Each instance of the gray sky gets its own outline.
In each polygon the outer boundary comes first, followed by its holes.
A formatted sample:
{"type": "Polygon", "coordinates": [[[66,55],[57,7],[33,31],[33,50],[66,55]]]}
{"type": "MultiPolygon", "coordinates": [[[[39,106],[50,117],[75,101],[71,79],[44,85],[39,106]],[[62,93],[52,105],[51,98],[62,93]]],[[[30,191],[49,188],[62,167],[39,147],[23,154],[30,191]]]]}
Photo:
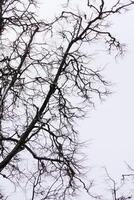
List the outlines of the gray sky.
{"type": "MultiPolygon", "coordinates": [[[[126,172],[126,166],[124,162],[127,162],[133,166],[134,166],[134,160],[133,156],[134,146],[134,134],[133,136],[134,128],[133,118],[134,112],[134,89],[133,91],[134,80],[133,76],[134,72],[134,31],[134,11],[129,11],[128,13],[118,16],[120,17],[115,16],[112,20],[113,25],[111,30],[120,40],[122,42],[127,44],[126,48],[127,50],[125,55],[122,59],[121,57],[116,60],[112,57],[110,58],[101,54],[102,57],[100,57],[102,65],[107,66],[105,70],[105,77],[113,83],[113,94],[107,98],[105,102],[99,104],[94,111],[90,112],[89,115],[90,117],[81,122],[80,121],[79,129],[83,140],[89,140],[89,146],[86,146],[85,152],[88,156],[88,163],[91,168],[95,168],[91,172],[91,177],[93,176],[94,170],[99,169],[98,175],[100,175],[103,180],[104,171],[101,167],[105,166],[108,170],[112,176],[112,177],[116,179],[120,178],[121,174],[126,172]]],[[[59,7],[60,1],[47,0],[46,1],[44,16],[50,16],[50,9],[55,11],[59,7]]],[[[85,200],[86,196],[78,198],[81,200],[85,200]]],[[[98,64],[100,61],[98,59],[98,64]]]]}
{"type": "MultiPolygon", "coordinates": [[[[80,131],[84,137],[82,137],[90,140],[92,140],[88,150],[90,160],[93,164],[103,166],[101,165],[106,165],[113,173],[117,173],[118,170],[124,169],[123,162],[126,161],[132,164],[134,160],[132,155],[133,149],[133,142],[134,138],[133,134],[134,128],[133,122],[134,108],[133,101],[134,103],[134,93],[133,89],[134,81],[133,77],[134,71],[134,22],[133,24],[134,16],[134,12],[131,7],[131,11],[121,15],[117,16],[117,15],[112,19],[112,23],[111,30],[117,37],[121,42],[126,44],[126,52],[124,57],[119,57],[116,61],[113,56],[109,57],[102,53],[100,57],[102,65],[106,65],[105,74],[106,79],[111,81],[113,84],[113,94],[106,99],[106,101],[97,106],[95,110],[89,113],[90,117],[86,119],[80,123],[80,131]]],[[[54,12],[58,13],[60,2],[64,5],[65,0],[54,1],[52,0],[42,0],[44,6],[42,8],[42,13],[46,17],[53,16],[54,12]]],[[[74,0],[71,2],[80,2],[80,0],[74,0]]],[[[85,10],[81,3],[80,8],[81,9],[85,10]]],[[[110,3],[114,1],[116,0],[111,0],[110,3]]],[[[100,63],[100,60],[95,61],[100,63]]]]}
{"type": "Polygon", "coordinates": [[[113,59],[113,61],[107,65],[106,73],[106,77],[114,83],[113,88],[114,93],[109,97],[101,105],[97,106],[96,110],[92,112],[89,119],[84,121],[81,127],[81,132],[86,132],[86,136],[93,139],[91,147],[89,149],[91,161],[92,160],[100,165],[105,165],[116,173],[117,169],[121,169],[123,161],[126,161],[133,164],[134,158],[132,157],[134,148],[133,146],[134,134],[133,136],[134,128],[133,118],[134,114],[134,104],[133,106],[134,98],[134,92],[133,88],[134,82],[133,76],[134,72],[134,48],[133,50],[134,42],[134,36],[133,38],[134,30],[134,26],[133,22],[134,16],[134,12],[130,12],[120,17],[120,21],[113,22],[117,24],[113,27],[121,40],[127,44],[127,50],[126,54],[123,58],[119,58],[117,62],[113,59]],[[84,127],[88,128],[84,131],[84,127]]]}
{"type": "MultiPolygon", "coordinates": [[[[124,162],[125,161],[132,165],[134,168],[134,160],[133,156],[134,148],[134,134],[133,136],[134,128],[133,118],[134,114],[134,92],[133,88],[134,84],[134,44],[134,12],[131,11],[123,15],[118,18],[113,19],[113,23],[114,25],[112,30],[116,32],[119,37],[121,41],[127,44],[127,50],[126,54],[124,58],[119,58],[116,62],[113,57],[109,60],[104,57],[101,62],[108,65],[105,71],[105,76],[114,83],[113,87],[114,93],[106,99],[106,101],[97,106],[95,110],[90,113],[90,117],[81,122],[79,128],[80,132],[82,136],[83,140],[91,140],[90,145],[86,147],[85,153],[88,155],[89,161],[89,166],[97,168],[104,166],[106,166],[108,170],[114,178],[118,177],[124,172],[126,168],[124,162]]],[[[45,12],[43,7],[43,12],[45,16],[49,16],[51,11],[56,9],[59,1],[45,0],[45,12]]],[[[85,196],[80,198],[80,200],[86,200],[85,196]]],[[[17,199],[16,195],[12,198],[17,199]]],[[[103,172],[99,172],[102,176],[103,172]]],[[[91,172],[91,176],[93,176],[92,171],[91,172]]]]}
{"type": "MultiPolygon", "coordinates": [[[[97,174],[100,178],[104,179],[104,171],[101,167],[105,166],[108,170],[110,174],[114,179],[118,181],[121,177],[122,174],[127,172],[127,168],[125,162],[129,164],[134,168],[134,160],[133,156],[134,148],[134,120],[133,122],[134,114],[134,89],[133,91],[134,80],[133,76],[134,72],[134,36],[134,26],[133,22],[134,18],[134,12],[132,11],[126,14],[121,16],[113,21],[113,29],[122,42],[127,43],[127,49],[126,54],[123,58],[119,58],[116,63],[114,59],[109,61],[106,70],[106,77],[114,83],[113,88],[113,94],[109,97],[102,104],[98,105],[96,109],[90,113],[90,118],[83,121],[80,127],[80,131],[85,138],[91,139],[91,145],[87,149],[89,161],[89,165],[93,168],[91,171],[91,177],[94,173],[94,169],[98,170],[96,174],[92,176],[96,178],[97,174]]],[[[80,200],[84,200],[84,197],[81,197],[80,200]]]]}

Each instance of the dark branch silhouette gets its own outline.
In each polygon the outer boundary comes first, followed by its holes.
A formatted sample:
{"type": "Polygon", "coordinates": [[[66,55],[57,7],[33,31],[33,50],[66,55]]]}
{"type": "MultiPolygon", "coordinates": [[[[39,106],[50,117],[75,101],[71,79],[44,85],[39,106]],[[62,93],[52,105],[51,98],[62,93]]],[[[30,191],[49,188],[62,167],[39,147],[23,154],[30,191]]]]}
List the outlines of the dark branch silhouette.
{"type": "Polygon", "coordinates": [[[92,184],[86,185],[83,180],[84,172],[82,165],[83,158],[80,153],[81,144],[78,139],[78,132],[75,126],[75,120],[84,118],[89,107],[93,107],[97,98],[101,100],[110,94],[109,87],[109,83],[103,78],[102,70],[92,64],[89,54],[92,49],[92,44],[97,41],[103,41],[105,47],[108,52],[116,51],[118,55],[123,53],[123,46],[107,28],[107,20],[111,15],[120,14],[122,10],[126,10],[130,6],[134,4],[131,0],[124,4],[118,1],[109,9],[106,8],[105,1],[101,0],[96,3],[89,3],[92,1],[87,1],[87,6],[90,12],[83,15],[76,11],[69,9],[70,0],[68,1],[61,14],[50,22],[47,22],[36,15],[36,7],[37,3],[33,0],[1,0],[0,4],[0,100],[0,170],[1,178],[9,180],[16,185],[23,183],[27,189],[31,199],[55,199],[62,200],[69,196],[73,196],[82,187],[88,191],[92,184]]]}

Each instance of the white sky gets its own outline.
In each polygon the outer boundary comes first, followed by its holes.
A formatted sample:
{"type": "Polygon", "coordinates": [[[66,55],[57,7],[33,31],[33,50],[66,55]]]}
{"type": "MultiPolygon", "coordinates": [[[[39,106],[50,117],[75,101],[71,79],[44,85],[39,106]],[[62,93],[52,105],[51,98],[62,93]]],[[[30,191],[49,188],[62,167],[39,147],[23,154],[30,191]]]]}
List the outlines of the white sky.
{"type": "MultiPolygon", "coordinates": [[[[134,85],[134,47],[134,22],[133,24],[134,16],[134,12],[132,11],[126,14],[119,17],[121,19],[115,19],[113,29],[117,34],[121,40],[123,42],[127,44],[127,50],[126,54],[123,59],[119,58],[117,63],[115,60],[105,61],[109,63],[106,70],[106,77],[114,83],[116,83],[113,87],[114,93],[104,102],[98,106],[97,106],[96,110],[90,113],[90,118],[83,121],[80,127],[80,131],[85,138],[91,139],[91,144],[87,150],[89,160],[89,164],[93,169],[91,172],[91,177],[96,168],[98,173],[92,176],[96,178],[98,174],[100,178],[104,179],[104,169],[101,169],[104,165],[108,170],[110,174],[115,180],[119,180],[122,174],[127,172],[127,168],[125,162],[129,164],[134,168],[134,159],[133,155],[134,149],[134,91],[133,87],[134,85]]],[[[81,200],[87,199],[84,197],[80,197],[81,200]]]]}
{"type": "MultiPolygon", "coordinates": [[[[112,32],[117,35],[120,41],[127,44],[127,51],[125,56],[116,60],[112,57],[109,61],[106,55],[102,55],[101,62],[107,65],[105,72],[106,78],[114,83],[113,88],[114,93],[106,99],[107,100],[98,106],[97,106],[96,110],[91,112],[89,118],[81,122],[80,131],[86,139],[92,140],[91,144],[88,150],[89,156],[93,163],[100,165],[100,166],[105,165],[115,172],[116,168],[122,169],[120,168],[124,161],[129,162],[133,164],[134,159],[132,155],[133,149],[134,149],[133,144],[134,137],[133,135],[134,127],[133,123],[134,107],[133,103],[134,101],[134,92],[133,88],[134,82],[133,76],[134,72],[134,25],[133,21],[134,19],[134,10],[130,9],[132,10],[120,16],[119,17],[115,16],[112,21],[112,32]]],[[[60,2],[62,2],[62,6],[67,0],[62,0],[57,1],[49,0],[42,0],[43,4],[42,11],[43,16],[51,16],[59,9],[60,2]]],[[[73,2],[80,2],[80,0],[73,0],[73,2]]],[[[115,0],[111,0],[110,3],[113,1],[115,0]]],[[[82,0],[85,2],[87,0],[82,0]]]]}
{"type": "MultiPolygon", "coordinates": [[[[83,140],[91,140],[91,144],[86,148],[86,154],[88,154],[89,161],[89,166],[94,167],[99,167],[106,166],[108,170],[112,175],[114,177],[116,177],[124,172],[125,168],[124,160],[130,164],[134,167],[134,160],[133,156],[134,148],[134,124],[133,120],[134,112],[134,73],[134,22],[133,24],[134,16],[134,10],[124,15],[120,16],[120,20],[115,19],[113,23],[117,23],[113,27],[120,39],[127,44],[127,48],[128,50],[125,57],[122,59],[118,59],[118,63],[113,60],[102,60],[108,64],[105,74],[108,79],[117,84],[113,86],[114,93],[103,103],[97,106],[96,110],[92,111],[90,114],[90,118],[86,119],[80,123],[79,129],[82,136],[83,140]]],[[[49,0],[45,0],[43,4],[46,4],[46,9],[42,12],[46,15],[50,15],[56,8],[56,4],[60,1],[49,0]]],[[[86,197],[80,197],[80,200],[86,200],[86,197]]]]}
{"type": "MultiPolygon", "coordinates": [[[[80,123],[79,128],[81,135],[82,140],[90,140],[90,145],[86,147],[85,152],[88,156],[88,163],[89,167],[93,168],[90,175],[96,178],[97,174],[103,179],[104,177],[104,171],[101,167],[105,166],[111,174],[113,178],[118,179],[122,174],[126,172],[126,166],[124,162],[127,162],[133,166],[134,166],[134,160],[133,156],[134,148],[134,124],[133,120],[134,112],[134,88],[133,90],[134,82],[134,41],[134,11],[130,11],[127,13],[113,18],[112,32],[117,35],[120,41],[127,44],[127,50],[126,55],[122,58],[118,58],[117,62],[112,56],[112,60],[102,55],[101,61],[104,65],[107,64],[107,67],[105,73],[106,78],[114,83],[113,89],[114,93],[106,99],[106,101],[96,107],[96,109],[90,113],[90,118],[86,119],[80,123]],[[94,176],[94,170],[96,174],[94,176]],[[95,171],[97,168],[97,172],[95,171]]],[[[49,16],[53,14],[57,8],[59,8],[60,1],[45,0],[45,6],[46,12],[43,12],[45,16],[49,16]]],[[[83,195],[76,199],[83,200],[89,199],[89,198],[83,195]]]]}
{"type": "Polygon", "coordinates": [[[133,106],[134,98],[134,92],[133,88],[134,82],[133,76],[134,72],[134,48],[133,50],[134,42],[134,36],[133,38],[134,30],[134,26],[133,22],[134,18],[134,12],[130,12],[123,16],[120,16],[120,20],[116,22],[115,29],[117,33],[121,40],[127,44],[127,49],[126,56],[122,59],[118,59],[117,63],[114,62],[114,60],[107,66],[106,73],[106,77],[114,83],[117,83],[113,87],[114,93],[102,104],[96,108],[96,110],[92,112],[89,119],[84,121],[81,127],[81,132],[86,132],[86,136],[93,139],[92,144],[89,149],[90,158],[100,165],[105,165],[109,167],[115,171],[116,167],[121,168],[120,164],[124,161],[130,162],[132,165],[134,160],[133,156],[134,144],[133,146],[134,134],[133,136],[134,128],[133,118],[134,114],[134,104],[133,106]],[[83,127],[87,127],[86,131],[83,127]]]}

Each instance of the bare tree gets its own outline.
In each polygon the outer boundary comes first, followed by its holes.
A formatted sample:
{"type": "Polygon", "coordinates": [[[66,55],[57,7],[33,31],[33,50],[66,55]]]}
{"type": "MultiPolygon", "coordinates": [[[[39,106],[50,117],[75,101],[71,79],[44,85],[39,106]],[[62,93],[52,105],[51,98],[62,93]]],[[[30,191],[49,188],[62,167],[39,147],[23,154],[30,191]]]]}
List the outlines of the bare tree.
{"type": "MultiPolygon", "coordinates": [[[[128,200],[133,198],[133,191],[130,186],[130,184],[129,186],[125,180],[124,175],[122,175],[122,178],[118,181],[114,180],[109,173],[105,167],[106,176],[106,180],[108,191],[112,196],[112,200],[128,200]]],[[[101,198],[104,199],[106,199],[106,197],[101,198]]],[[[109,199],[111,199],[110,197],[109,199]]]]}
{"type": "Polygon", "coordinates": [[[103,41],[105,48],[110,52],[117,50],[117,53],[122,54],[123,52],[122,44],[108,31],[107,20],[111,15],[118,14],[125,10],[134,3],[134,1],[130,0],[124,4],[119,0],[109,8],[106,7],[104,0],[96,2],[87,1],[87,8],[88,12],[82,15],[80,11],[75,11],[67,6],[62,13],[50,22],[44,20],[35,15],[37,3],[33,0],[1,0],[0,3],[0,103],[0,151],[1,149],[0,171],[1,179],[5,179],[9,180],[17,186],[22,184],[28,192],[30,199],[64,199],[69,196],[73,196],[82,186],[88,191],[88,185],[87,187],[82,179],[83,175],[82,159],[79,149],[81,145],[78,139],[78,132],[75,126],[75,121],[84,117],[89,107],[94,106],[96,97],[102,99],[109,94],[109,84],[103,77],[100,70],[96,66],[92,66],[90,52],[93,42],[103,41]]]}

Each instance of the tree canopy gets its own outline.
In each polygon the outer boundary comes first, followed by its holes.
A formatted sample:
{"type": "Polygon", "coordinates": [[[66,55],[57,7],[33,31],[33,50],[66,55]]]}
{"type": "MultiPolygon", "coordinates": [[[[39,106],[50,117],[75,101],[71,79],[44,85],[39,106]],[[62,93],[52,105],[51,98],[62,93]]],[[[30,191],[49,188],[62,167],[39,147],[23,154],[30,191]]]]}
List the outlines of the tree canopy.
{"type": "Polygon", "coordinates": [[[38,1],[30,0],[1,0],[0,3],[0,98],[0,180],[7,179],[17,187],[24,187],[29,199],[55,199],[62,200],[73,196],[78,192],[80,188],[83,188],[90,194],[91,183],[86,185],[84,181],[84,173],[82,164],[83,158],[80,151],[81,144],[79,141],[79,136],[75,124],[76,120],[84,118],[90,107],[94,107],[95,99],[102,99],[110,93],[109,88],[109,84],[102,75],[102,70],[92,63],[92,55],[94,47],[100,41],[104,44],[104,48],[110,53],[116,50],[117,54],[123,54],[123,46],[120,42],[109,30],[108,22],[111,16],[119,14],[127,10],[128,7],[134,4],[134,1],[130,0],[124,3],[120,0],[108,6],[104,0],[97,1],[78,1],[85,6],[85,14],[78,9],[72,9],[69,5],[74,1],[68,1],[60,14],[51,20],[44,20],[37,12],[38,1]]]}

